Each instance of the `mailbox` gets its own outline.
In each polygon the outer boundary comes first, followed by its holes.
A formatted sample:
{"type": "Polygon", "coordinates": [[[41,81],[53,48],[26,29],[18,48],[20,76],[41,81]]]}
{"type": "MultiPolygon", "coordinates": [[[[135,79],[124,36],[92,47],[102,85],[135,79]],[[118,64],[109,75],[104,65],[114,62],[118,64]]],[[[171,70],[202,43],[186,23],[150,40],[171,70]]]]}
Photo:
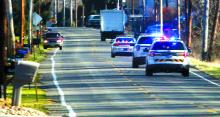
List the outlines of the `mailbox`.
{"type": "Polygon", "coordinates": [[[16,84],[25,85],[23,84],[33,83],[35,81],[35,77],[37,73],[37,71],[40,65],[39,63],[27,61],[19,61],[15,68],[15,72],[13,80],[13,83],[16,84]]]}

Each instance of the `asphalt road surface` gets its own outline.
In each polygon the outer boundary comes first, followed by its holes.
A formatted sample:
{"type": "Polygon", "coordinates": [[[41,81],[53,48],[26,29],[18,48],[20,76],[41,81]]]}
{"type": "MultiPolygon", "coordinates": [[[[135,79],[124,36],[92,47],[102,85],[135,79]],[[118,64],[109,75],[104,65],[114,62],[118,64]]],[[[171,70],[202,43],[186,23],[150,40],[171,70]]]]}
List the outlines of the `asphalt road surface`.
{"type": "Polygon", "coordinates": [[[92,117],[143,117],[162,116],[173,117],[180,116],[184,117],[193,116],[197,117],[206,116],[220,116],[220,82],[194,69],[190,68],[190,78],[183,77],[178,73],[158,73],[150,77],[145,76],[144,70],[144,65],[139,68],[131,68],[131,57],[121,57],[111,58],[110,53],[111,49],[109,44],[110,40],[103,42],[100,41],[100,35],[99,30],[95,29],[81,28],[54,28],[63,34],[65,38],[64,46],[62,51],[57,49],[54,50],[49,53],[48,59],[41,63],[40,71],[44,85],[43,87],[47,92],[47,96],[55,102],[47,105],[51,116],[92,117]]]}

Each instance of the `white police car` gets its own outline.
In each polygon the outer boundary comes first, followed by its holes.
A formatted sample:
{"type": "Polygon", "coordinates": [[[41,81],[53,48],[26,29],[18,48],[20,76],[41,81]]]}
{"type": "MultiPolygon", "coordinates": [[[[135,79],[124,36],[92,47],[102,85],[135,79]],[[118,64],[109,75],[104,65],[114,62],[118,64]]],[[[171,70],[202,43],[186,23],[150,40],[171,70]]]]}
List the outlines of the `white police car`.
{"type": "Polygon", "coordinates": [[[133,48],[136,42],[135,38],[126,36],[119,36],[121,37],[116,37],[113,42],[111,48],[111,57],[114,58],[116,56],[132,56],[133,50],[133,48]]]}
{"type": "Polygon", "coordinates": [[[143,34],[139,36],[137,40],[137,42],[134,47],[133,53],[132,66],[134,68],[138,68],[139,66],[140,65],[145,64],[145,59],[149,49],[151,45],[155,39],[160,39],[165,38],[165,37],[159,34],[143,34]]]}
{"type": "Polygon", "coordinates": [[[146,65],[145,74],[148,76],[150,76],[157,72],[177,72],[182,74],[183,76],[188,77],[189,75],[189,51],[185,45],[183,41],[179,40],[162,40],[163,41],[159,40],[153,42],[147,56],[146,57],[146,65]]]}

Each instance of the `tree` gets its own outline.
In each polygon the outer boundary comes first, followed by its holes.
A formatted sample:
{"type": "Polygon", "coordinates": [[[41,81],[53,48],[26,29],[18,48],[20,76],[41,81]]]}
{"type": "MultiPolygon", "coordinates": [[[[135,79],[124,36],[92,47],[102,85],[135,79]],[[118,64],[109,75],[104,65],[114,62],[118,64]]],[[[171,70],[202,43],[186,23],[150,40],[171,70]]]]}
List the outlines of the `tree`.
{"type": "Polygon", "coordinates": [[[208,55],[206,56],[208,56],[207,60],[210,61],[212,61],[213,51],[213,47],[215,43],[217,37],[217,33],[219,28],[218,29],[219,21],[220,11],[219,13],[220,9],[220,1],[218,0],[217,1],[217,7],[215,11],[214,23],[212,28],[211,37],[209,42],[208,55]]]}
{"type": "Polygon", "coordinates": [[[10,0],[5,1],[7,2],[6,5],[7,3],[7,8],[6,8],[8,20],[9,33],[8,48],[8,55],[13,58],[14,58],[15,54],[15,41],[14,26],[13,16],[12,5],[12,1],[10,0]]]}
{"type": "Polygon", "coordinates": [[[2,89],[1,85],[4,83],[5,77],[5,62],[6,58],[5,60],[6,55],[5,48],[6,48],[5,43],[7,32],[7,22],[6,13],[5,9],[6,11],[5,5],[6,7],[5,2],[7,0],[0,0],[0,15],[1,13],[0,18],[0,98],[2,98],[2,92],[3,94],[1,87],[2,89]]]}
{"type": "Polygon", "coordinates": [[[192,1],[190,0],[185,0],[185,9],[186,23],[186,27],[185,25],[186,31],[186,43],[187,47],[191,47],[191,42],[192,28],[192,1]]]}
{"type": "Polygon", "coordinates": [[[208,44],[209,27],[209,0],[205,0],[204,4],[205,10],[204,9],[203,24],[203,31],[202,40],[202,44],[201,59],[202,61],[206,61],[207,59],[208,44]]]}

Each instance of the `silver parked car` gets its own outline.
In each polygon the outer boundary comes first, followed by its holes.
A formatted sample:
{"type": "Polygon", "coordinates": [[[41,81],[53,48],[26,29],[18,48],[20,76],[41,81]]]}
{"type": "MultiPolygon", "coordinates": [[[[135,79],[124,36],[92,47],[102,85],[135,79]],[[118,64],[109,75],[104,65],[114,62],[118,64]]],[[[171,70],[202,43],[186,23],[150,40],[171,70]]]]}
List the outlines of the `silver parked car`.
{"type": "Polygon", "coordinates": [[[136,42],[135,38],[131,37],[123,36],[119,36],[121,37],[116,37],[113,42],[111,48],[111,57],[114,58],[116,56],[132,56],[133,50],[133,48],[136,42]]]}

